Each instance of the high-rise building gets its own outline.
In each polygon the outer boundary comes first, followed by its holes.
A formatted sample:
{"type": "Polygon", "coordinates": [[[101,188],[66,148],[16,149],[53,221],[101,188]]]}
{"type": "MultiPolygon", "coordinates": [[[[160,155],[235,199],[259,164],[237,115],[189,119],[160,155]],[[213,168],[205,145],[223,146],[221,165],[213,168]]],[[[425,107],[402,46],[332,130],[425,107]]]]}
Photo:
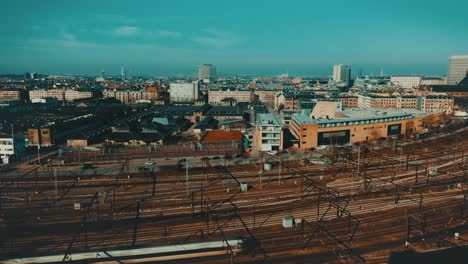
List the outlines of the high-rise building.
{"type": "Polygon", "coordinates": [[[337,64],[338,65],[334,65],[333,78],[334,81],[337,82],[341,82],[349,84],[351,79],[351,68],[349,65],[337,64]]]}
{"type": "Polygon", "coordinates": [[[198,65],[198,78],[199,80],[210,79],[214,79],[216,76],[216,68],[214,65],[208,64],[198,65]]]}
{"type": "Polygon", "coordinates": [[[462,56],[453,56],[449,57],[448,77],[447,80],[448,85],[455,85],[457,84],[465,77],[468,70],[468,55],[464,55],[462,56]]]}

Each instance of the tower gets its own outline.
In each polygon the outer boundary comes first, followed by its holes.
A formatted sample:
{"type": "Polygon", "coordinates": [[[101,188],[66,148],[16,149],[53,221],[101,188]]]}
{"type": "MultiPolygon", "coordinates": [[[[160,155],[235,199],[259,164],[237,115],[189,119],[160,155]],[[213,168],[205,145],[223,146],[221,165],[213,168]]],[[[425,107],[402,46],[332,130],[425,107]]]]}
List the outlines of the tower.
{"type": "Polygon", "coordinates": [[[337,82],[342,82],[348,84],[350,83],[351,77],[351,70],[350,66],[341,64],[336,64],[338,65],[334,65],[333,78],[334,81],[337,82]]]}
{"type": "Polygon", "coordinates": [[[466,72],[468,69],[468,55],[463,55],[461,56],[453,56],[449,57],[448,73],[447,80],[447,84],[450,85],[456,85],[461,81],[464,79],[466,72]]]}
{"type": "Polygon", "coordinates": [[[124,75],[124,67],[122,63],[121,68],[121,77],[123,80],[125,76],[124,75]]]}
{"type": "Polygon", "coordinates": [[[198,65],[198,78],[199,80],[210,79],[214,79],[216,76],[216,68],[214,65],[208,64],[198,65]]]}

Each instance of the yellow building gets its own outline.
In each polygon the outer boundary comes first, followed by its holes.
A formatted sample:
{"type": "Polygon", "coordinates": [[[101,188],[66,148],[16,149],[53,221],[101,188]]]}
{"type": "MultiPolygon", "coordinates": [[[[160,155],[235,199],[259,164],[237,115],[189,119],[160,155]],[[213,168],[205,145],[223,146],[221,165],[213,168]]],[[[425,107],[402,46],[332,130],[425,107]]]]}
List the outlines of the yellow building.
{"type": "Polygon", "coordinates": [[[433,126],[443,113],[428,113],[423,111],[412,109],[348,109],[341,112],[335,112],[331,111],[327,114],[328,118],[320,117],[316,117],[312,118],[312,115],[298,114],[293,115],[291,119],[290,128],[291,133],[298,141],[299,148],[304,149],[315,148],[320,145],[340,145],[367,141],[371,141],[392,136],[406,135],[409,136],[422,132],[426,126],[433,126]]]}

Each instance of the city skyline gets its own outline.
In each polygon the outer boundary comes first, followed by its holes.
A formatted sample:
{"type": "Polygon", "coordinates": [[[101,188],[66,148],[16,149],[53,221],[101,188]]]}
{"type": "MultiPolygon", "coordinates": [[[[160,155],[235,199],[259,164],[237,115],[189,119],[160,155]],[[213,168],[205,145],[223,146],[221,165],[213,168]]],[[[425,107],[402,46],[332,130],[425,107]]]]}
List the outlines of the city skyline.
{"type": "Polygon", "coordinates": [[[468,54],[468,35],[463,31],[468,19],[462,14],[468,3],[456,3],[457,9],[448,1],[442,5],[437,1],[394,1],[391,6],[363,0],[359,5],[342,1],[331,3],[310,3],[306,1],[293,1],[288,6],[270,2],[250,3],[242,0],[227,8],[221,3],[210,1],[200,4],[187,1],[163,4],[144,1],[131,5],[124,1],[101,2],[82,1],[75,3],[52,1],[37,2],[23,0],[4,4],[6,12],[0,19],[0,57],[5,63],[0,66],[0,73],[13,73],[36,72],[48,74],[70,74],[99,75],[103,69],[108,75],[119,75],[121,63],[133,75],[196,75],[197,65],[208,63],[216,65],[219,74],[277,75],[288,71],[290,75],[321,76],[332,76],[333,64],[347,64],[353,68],[353,75],[361,72],[378,76],[381,68],[387,74],[412,74],[447,75],[448,56],[468,54]]]}

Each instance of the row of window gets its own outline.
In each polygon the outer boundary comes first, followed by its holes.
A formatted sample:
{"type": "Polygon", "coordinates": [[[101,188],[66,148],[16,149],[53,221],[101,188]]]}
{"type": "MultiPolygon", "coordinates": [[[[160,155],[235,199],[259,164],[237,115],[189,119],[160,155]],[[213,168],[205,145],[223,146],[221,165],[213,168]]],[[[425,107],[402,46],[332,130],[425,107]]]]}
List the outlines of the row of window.
{"type": "Polygon", "coordinates": [[[13,148],[4,148],[3,151],[13,151],[13,148]]]}
{"type": "Polygon", "coordinates": [[[408,116],[399,116],[401,117],[396,117],[381,119],[364,120],[358,121],[341,122],[333,123],[321,124],[318,126],[322,128],[327,127],[333,127],[344,126],[355,125],[366,124],[375,123],[388,122],[400,120],[407,119],[410,117],[408,116]]]}

